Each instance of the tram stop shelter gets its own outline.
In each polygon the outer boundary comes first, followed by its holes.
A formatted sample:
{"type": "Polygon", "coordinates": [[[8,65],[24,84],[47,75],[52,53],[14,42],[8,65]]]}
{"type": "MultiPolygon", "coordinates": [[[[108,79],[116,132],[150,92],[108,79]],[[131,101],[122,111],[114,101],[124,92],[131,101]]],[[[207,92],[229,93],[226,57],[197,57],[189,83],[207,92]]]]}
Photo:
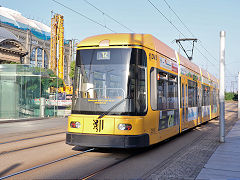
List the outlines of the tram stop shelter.
{"type": "Polygon", "coordinates": [[[39,98],[40,96],[40,82],[41,78],[39,73],[34,70],[36,69],[28,65],[12,64],[0,64],[0,119],[14,119],[34,117],[39,116],[39,107],[34,103],[34,99],[39,98]]]}

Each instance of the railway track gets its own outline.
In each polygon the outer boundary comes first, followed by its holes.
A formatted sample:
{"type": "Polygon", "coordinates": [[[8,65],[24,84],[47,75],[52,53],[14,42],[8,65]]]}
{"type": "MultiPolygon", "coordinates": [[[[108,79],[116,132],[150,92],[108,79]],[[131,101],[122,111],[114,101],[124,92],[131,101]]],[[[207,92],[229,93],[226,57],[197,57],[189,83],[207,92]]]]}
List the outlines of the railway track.
{"type": "MultiPolygon", "coordinates": [[[[41,150],[45,145],[44,149],[51,149],[48,145],[56,146],[53,144],[61,143],[58,145],[62,144],[61,147],[65,146],[64,140],[65,142],[65,137],[61,139],[54,141],[49,141],[56,138],[57,137],[59,138],[63,134],[65,135],[65,131],[61,131],[63,132],[52,133],[38,136],[22,138],[8,141],[1,142],[0,145],[0,156],[3,160],[0,159],[0,161],[5,162],[9,159],[4,156],[6,155],[9,157],[15,157],[13,156],[19,157],[18,153],[22,154],[26,154],[24,150],[31,152],[41,152],[40,148],[41,150]],[[37,143],[36,146],[32,144],[37,143]],[[22,151],[22,153],[20,152],[18,151],[22,151]],[[13,155],[11,154],[9,153],[13,153],[13,155]],[[35,150],[33,149],[36,148],[35,150]]],[[[30,162],[37,161],[29,159],[29,161],[26,158],[21,158],[27,160],[27,162],[23,161],[23,162],[29,164],[23,166],[19,164],[18,160],[14,161],[8,165],[7,166],[4,162],[4,166],[8,167],[8,168],[0,170],[0,180],[5,179],[7,179],[16,176],[16,179],[20,174],[20,177],[24,177],[27,172],[47,166],[52,164],[56,164],[58,162],[75,157],[79,155],[94,151],[95,150],[94,148],[88,149],[85,148],[84,150],[81,148],[75,147],[71,149],[77,151],[82,151],[80,152],[69,155],[72,152],[68,150],[67,155],[64,153],[66,156],[63,155],[63,153],[60,154],[60,158],[49,160],[52,158],[47,158],[40,164],[31,167],[31,163],[27,163],[30,161],[30,162]],[[17,168],[17,172],[14,172],[14,170],[8,170],[11,168],[15,168],[14,164],[17,168]],[[18,167],[17,163],[20,166],[18,167]],[[47,161],[50,160],[49,162],[47,161]],[[28,167],[30,168],[25,168],[28,167]]],[[[86,176],[80,179],[86,179],[90,176],[106,169],[125,160],[127,158],[124,158],[115,163],[114,163],[109,166],[102,168],[96,172],[92,173],[88,176],[86,176]]],[[[101,149],[98,153],[102,153],[101,149]]],[[[67,148],[71,147],[66,145],[67,148]]]]}
{"type": "Polygon", "coordinates": [[[65,134],[65,132],[57,132],[59,133],[54,133],[38,136],[36,136],[28,138],[19,139],[15,140],[7,141],[0,143],[0,155],[6,155],[4,154],[15,152],[39,147],[48,145],[65,141],[65,136],[61,137],[61,135],[65,134]],[[47,138],[51,138],[52,139],[47,139],[47,138]]]}
{"type": "Polygon", "coordinates": [[[0,177],[0,180],[6,179],[14,176],[28,172],[32,170],[34,170],[48,165],[56,163],[60,161],[62,161],[76,156],[87,153],[88,152],[94,151],[96,149],[92,148],[87,150],[86,150],[79,153],[73,154],[69,156],[66,156],[62,158],[58,159],[45,163],[35,166],[34,166],[30,168],[19,171],[6,176],[0,177]]]}
{"type": "Polygon", "coordinates": [[[27,138],[23,138],[21,139],[8,141],[4,142],[0,142],[0,145],[4,144],[15,143],[16,142],[29,140],[39,138],[51,136],[60,134],[67,133],[64,131],[62,132],[61,132],[49,134],[38,136],[27,138]]]}
{"type": "MultiPolygon", "coordinates": [[[[98,174],[108,170],[109,169],[113,167],[118,165],[123,162],[130,159],[131,158],[145,152],[149,150],[148,148],[144,148],[140,149],[131,149],[127,151],[128,155],[126,157],[119,159],[119,160],[104,167],[100,168],[97,170],[91,173],[89,173],[88,175],[78,178],[81,180],[87,180],[96,177],[98,174]]],[[[113,148],[112,151],[114,151],[113,148]]]]}
{"type": "Polygon", "coordinates": [[[102,172],[108,169],[113,167],[113,166],[117,165],[126,160],[132,157],[133,156],[129,156],[129,157],[124,158],[114,163],[100,169],[86,176],[80,178],[78,179],[85,180],[92,178],[92,177],[97,175],[97,174],[102,172]]]}
{"type": "Polygon", "coordinates": [[[34,148],[40,147],[43,146],[52,144],[61,142],[65,142],[65,139],[61,140],[60,140],[52,142],[42,144],[26,147],[25,147],[17,149],[6,151],[4,151],[0,152],[0,155],[6,155],[4,154],[15,152],[29,149],[34,148]]]}

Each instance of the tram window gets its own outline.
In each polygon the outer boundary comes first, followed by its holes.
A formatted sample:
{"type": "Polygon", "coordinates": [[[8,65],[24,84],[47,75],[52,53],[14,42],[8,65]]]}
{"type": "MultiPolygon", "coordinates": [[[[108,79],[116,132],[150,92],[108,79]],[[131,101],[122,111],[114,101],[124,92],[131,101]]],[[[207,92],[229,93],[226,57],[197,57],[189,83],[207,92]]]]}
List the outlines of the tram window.
{"type": "Polygon", "coordinates": [[[189,79],[188,81],[188,107],[193,107],[194,101],[194,87],[192,87],[192,83],[189,79]]]}
{"type": "Polygon", "coordinates": [[[183,104],[185,103],[184,100],[185,99],[184,92],[184,84],[182,84],[182,89],[181,87],[182,92],[181,90],[182,95],[181,98],[182,96],[181,104],[181,108],[186,105],[183,104]]]}
{"type": "Polygon", "coordinates": [[[138,66],[137,71],[138,74],[136,78],[137,80],[137,102],[136,107],[139,112],[145,111],[146,107],[146,96],[147,92],[146,87],[146,69],[144,67],[138,66]]]}
{"type": "Polygon", "coordinates": [[[177,76],[171,75],[169,75],[168,88],[168,108],[171,109],[177,109],[178,104],[178,100],[177,95],[178,97],[177,90],[178,92],[177,85],[177,76]]]}
{"type": "Polygon", "coordinates": [[[213,100],[213,105],[216,105],[217,104],[217,100],[216,89],[214,87],[212,92],[213,100]]]}
{"type": "Polygon", "coordinates": [[[205,99],[204,94],[205,96],[205,85],[202,85],[202,106],[206,105],[205,104],[204,99],[205,99]]]}
{"type": "Polygon", "coordinates": [[[207,104],[205,105],[210,105],[210,87],[207,87],[207,104]]]}
{"type": "Polygon", "coordinates": [[[157,90],[156,92],[157,87],[156,82],[157,84],[156,76],[157,78],[156,68],[154,68],[152,67],[150,71],[150,88],[151,86],[150,91],[150,100],[151,106],[153,110],[157,110],[157,100],[156,102],[157,96],[157,90]]]}
{"type": "Polygon", "coordinates": [[[188,80],[188,107],[196,107],[197,105],[197,82],[191,81],[192,80],[188,80]]]}
{"type": "Polygon", "coordinates": [[[202,104],[203,106],[207,106],[210,105],[210,90],[209,86],[203,85],[202,86],[202,104]]]}
{"type": "Polygon", "coordinates": [[[215,105],[215,89],[213,87],[212,92],[212,105],[215,105]]]}
{"type": "Polygon", "coordinates": [[[213,105],[213,90],[210,89],[210,105],[213,105]]]}
{"type": "Polygon", "coordinates": [[[218,103],[218,99],[219,101],[218,96],[218,90],[216,88],[215,95],[215,105],[219,104],[218,103]]]}
{"type": "Polygon", "coordinates": [[[219,104],[219,90],[217,90],[216,95],[216,104],[219,104]]]}
{"type": "Polygon", "coordinates": [[[168,87],[167,89],[168,83],[167,85],[167,80],[162,78],[163,79],[159,78],[161,79],[157,81],[157,109],[160,110],[161,110],[169,108],[166,106],[168,105],[167,100],[167,93],[168,87]]]}
{"type": "Polygon", "coordinates": [[[207,87],[207,105],[210,105],[210,87],[207,87]]]}
{"type": "Polygon", "coordinates": [[[155,68],[152,68],[150,72],[151,74],[151,106],[153,110],[175,109],[179,108],[178,107],[178,95],[177,90],[178,92],[177,83],[177,76],[167,73],[155,68]]]}

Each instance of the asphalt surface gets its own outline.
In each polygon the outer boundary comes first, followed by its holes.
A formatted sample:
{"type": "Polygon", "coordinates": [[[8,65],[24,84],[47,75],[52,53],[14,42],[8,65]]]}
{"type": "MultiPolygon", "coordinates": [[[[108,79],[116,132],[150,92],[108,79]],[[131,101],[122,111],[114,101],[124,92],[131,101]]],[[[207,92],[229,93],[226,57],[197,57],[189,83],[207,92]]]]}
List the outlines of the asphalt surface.
{"type": "MultiPolygon", "coordinates": [[[[212,154],[220,144],[218,140],[219,136],[218,127],[218,120],[213,120],[196,128],[177,136],[169,140],[147,148],[138,150],[136,149],[131,150],[111,149],[95,149],[94,151],[74,156],[52,164],[48,165],[14,176],[8,179],[81,179],[86,176],[89,179],[182,179],[195,179],[212,154]]],[[[70,146],[65,144],[65,133],[67,125],[67,118],[59,118],[57,119],[52,119],[22,122],[6,123],[0,125],[0,178],[23,170],[62,158],[67,157],[86,150],[86,148],[76,147],[70,146]]],[[[226,131],[229,131],[236,121],[237,109],[237,104],[226,104],[226,131]]]]}

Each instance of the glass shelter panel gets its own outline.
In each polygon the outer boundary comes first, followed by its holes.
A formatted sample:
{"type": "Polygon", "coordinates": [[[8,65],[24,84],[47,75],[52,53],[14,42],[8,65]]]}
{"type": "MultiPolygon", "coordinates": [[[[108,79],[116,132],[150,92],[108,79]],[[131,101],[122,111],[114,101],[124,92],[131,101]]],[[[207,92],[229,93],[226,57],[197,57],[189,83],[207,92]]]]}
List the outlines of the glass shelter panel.
{"type": "Polygon", "coordinates": [[[27,65],[0,65],[0,119],[15,119],[29,117],[34,117],[39,116],[39,105],[34,104],[34,99],[40,98],[40,75],[35,72],[34,68],[31,68],[27,65]]]}

